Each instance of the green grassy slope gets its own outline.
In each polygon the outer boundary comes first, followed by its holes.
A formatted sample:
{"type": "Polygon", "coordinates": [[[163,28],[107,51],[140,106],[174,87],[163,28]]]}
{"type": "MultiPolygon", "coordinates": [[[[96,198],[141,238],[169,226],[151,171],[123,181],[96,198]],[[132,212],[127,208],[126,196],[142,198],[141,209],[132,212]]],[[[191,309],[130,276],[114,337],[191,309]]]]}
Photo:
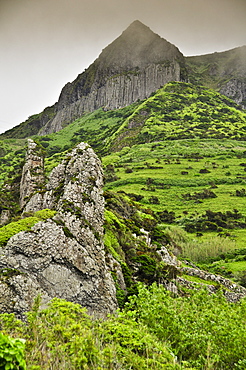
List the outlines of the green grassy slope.
{"type": "Polygon", "coordinates": [[[168,139],[172,140],[190,138],[216,138],[220,139],[227,138],[245,140],[246,136],[246,112],[241,110],[237,104],[231,100],[207,88],[186,83],[178,83],[174,82],[166,85],[137,107],[132,115],[128,117],[111,139],[111,148],[116,151],[127,145],[130,146],[136,144],[164,140],[168,139]]]}
{"type": "Polygon", "coordinates": [[[246,145],[245,141],[221,140],[197,140],[188,140],[166,141],[153,144],[146,144],[136,145],[131,148],[125,148],[120,152],[104,157],[103,162],[105,166],[105,177],[107,182],[105,188],[116,192],[121,191],[137,194],[141,204],[152,209],[156,212],[166,211],[175,213],[174,223],[185,228],[190,232],[205,232],[213,231],[215,236],[219,232],[232,234],[236,241],[236,246],[242,249],[245,245],[246,231],[242,232],[245,227],[246,207],[246,145]],[[236,209],[240,215],[238,221],[229,218],[225,223],[220,223],[205,216],[207,211],[224,213],[232,212],[236,209]]]}

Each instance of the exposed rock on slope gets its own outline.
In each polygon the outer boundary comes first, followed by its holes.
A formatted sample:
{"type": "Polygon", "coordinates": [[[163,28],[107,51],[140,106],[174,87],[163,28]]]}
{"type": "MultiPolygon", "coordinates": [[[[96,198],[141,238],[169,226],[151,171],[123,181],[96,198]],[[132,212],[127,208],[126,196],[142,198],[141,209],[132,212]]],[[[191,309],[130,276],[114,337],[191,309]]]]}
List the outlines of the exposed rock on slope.
{"type": "Polygon", "coordinates": [[[206,86],[214,88],[224,95],[232,99],[239,104],[240,104],[246,109],[246,46],[242,46],[234,49],[219,53],[216,53],[198,56],[186,57],[186,61],[189,71],[189,78],[191,82],[195,82],[206,86]]]}
{"type": "Polygon", "coordinates": [[[43,186],[45,181],[44,172],[44,157],[41,149],[32,139],[28,139],[28,144],[25,163],[22,172],[22,176],[20,186],[20,205],[22,209],[28,199],[34,192],[39,190],[43,186]]]}
{"type": "Polygon", "coordinates": [[[51,208],[57,211],[54,218],[36,224],[31,230],[17,234],[10,239],[5,248],[1,250],[0,267],[4,273],[0,283],[0,312],[15,312],[20,315],[29,309],[34,298],[40,293],[45,302],[56,296],[71,301],[79,303],[88,308],[89,312],[104,313],[113,311],[117,307],[115,285],[106,265],[103,242],[104,200],[102,193],[102,186],[103,182],[101,165],[99,160],[92,150],[87,144],[81,143],[71,152],[63,162],[52,171],[49,181],[44,190],[33,195],[24,209],[28,212],[45,208],[51,208]]]}
{"type": "Polygon", "coordinates": [[[229,81],[222,85],[220,89],[220,93],[227,96],[231,98],[237,103],[241,105],[245,110],[246,108],[246,76],[244,79],[234,78],[230,79],[229,81]]]}

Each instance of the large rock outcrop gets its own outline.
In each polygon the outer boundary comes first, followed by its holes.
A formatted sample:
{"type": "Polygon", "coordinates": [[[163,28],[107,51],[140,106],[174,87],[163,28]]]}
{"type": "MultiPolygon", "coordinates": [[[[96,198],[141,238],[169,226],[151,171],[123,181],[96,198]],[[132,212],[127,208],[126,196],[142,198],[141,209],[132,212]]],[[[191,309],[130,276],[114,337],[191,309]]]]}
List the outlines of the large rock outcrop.
{"type": "Polygon", "coordinates": [[[184,58],[181,52],[173,45],[153,32],[139,21],[135,21],[112,43],[104,49],[96,61],[75,80],[64,87],[59,98],[56,115],[41,129],[40,134],[42,135],[58,131],[65,125],[79,117],[85,112],[89,112],[102,107],[106,109],[114,109],[126,106],[140,99],[141,100],[148,97],[151,93],[170,81],[176,81],[185,80],[186,74],[184,58]]]}
{"type": "Polygon", "coordinates": [[[25,311],[29,310],[35,297],[40,293],[45,303],[54,297],[61,298],[78,303],[86,307],[90,313],[103,314],[114,311],[117,307],[115,287],[112,277],[106,265],[103,241],[104,203],[102,192],[103,179],[100,161],[93,151],[87,144],[81,143],[67,155],[65,160],[53,170],[44,189],[33,194],[25,206],[24,212],[30,212],[48,208],[55,210],[56,214],[53,218],[38,223],[29,231],[21,232],[12,237],[0,252],[0,266],[1,270],[0,291],[0,312],[14,312],[21,316],[25,311]]]}

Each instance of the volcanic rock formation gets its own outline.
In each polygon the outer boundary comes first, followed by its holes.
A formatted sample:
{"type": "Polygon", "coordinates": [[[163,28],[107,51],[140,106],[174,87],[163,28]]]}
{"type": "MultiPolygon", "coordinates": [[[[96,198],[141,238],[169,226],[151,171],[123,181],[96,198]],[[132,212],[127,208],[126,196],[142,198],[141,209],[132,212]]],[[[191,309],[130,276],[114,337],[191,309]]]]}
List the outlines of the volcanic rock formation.
{"type": "MultiPolygon", "coordinates": [[[[103,178],[101,165],[99,159],[87,144],[81,143],[68,155],[65,160],[52,171],[48,183],[42,191],[36,191],[30,198],[25,207],[23,212],[29,212],[49,208],[55,210],[56,214],[53,218],[39,222],[29,231],[21,232],[11,237],[6,246],[0,250],[0,266],[1,270],[0,293],[0,312],[16,312],[21,318],[23,313],[29,310],[36,296],[40,293],[44,303],[55,297],[78,303],[87,308],[90,313],[103,314],[114,311],[117,306],[115,286],[105,261],[105,255],[103,243],[104,199],[102,193],[103,178]]],[[[25,183],[26,171],[23,171],[22,187],[29,193],[33,189],[32,182],[25,183]]],[[[34,155],[36,147],[30,139],[27,160],[34,155]]]]}

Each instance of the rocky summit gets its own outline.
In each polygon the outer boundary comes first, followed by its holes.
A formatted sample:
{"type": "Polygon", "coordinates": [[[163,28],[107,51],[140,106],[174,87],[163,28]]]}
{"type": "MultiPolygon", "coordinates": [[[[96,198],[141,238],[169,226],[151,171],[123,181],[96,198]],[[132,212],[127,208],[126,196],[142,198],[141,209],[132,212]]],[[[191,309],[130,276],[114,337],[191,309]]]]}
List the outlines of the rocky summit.
{"type": "Polygon", "coordinates": [[[147,97],[153,92],[168,82],[173,81],[179,81],[185,78],[184,73],[184,58],[179,49],[153,32],[146,26],[139,21],[135,21],[113,42],[104,49],[96,61],[74,81],[65,85],[61,93],[57,106],[55,116],[40,130],[42,135],[58,131],[66,124],[70,123],[75,119],[79,117],[85,112],[92,111],[100,107],[107,109],[114,109],[126,106],[140,99],[141,100],[147,97]]]}

